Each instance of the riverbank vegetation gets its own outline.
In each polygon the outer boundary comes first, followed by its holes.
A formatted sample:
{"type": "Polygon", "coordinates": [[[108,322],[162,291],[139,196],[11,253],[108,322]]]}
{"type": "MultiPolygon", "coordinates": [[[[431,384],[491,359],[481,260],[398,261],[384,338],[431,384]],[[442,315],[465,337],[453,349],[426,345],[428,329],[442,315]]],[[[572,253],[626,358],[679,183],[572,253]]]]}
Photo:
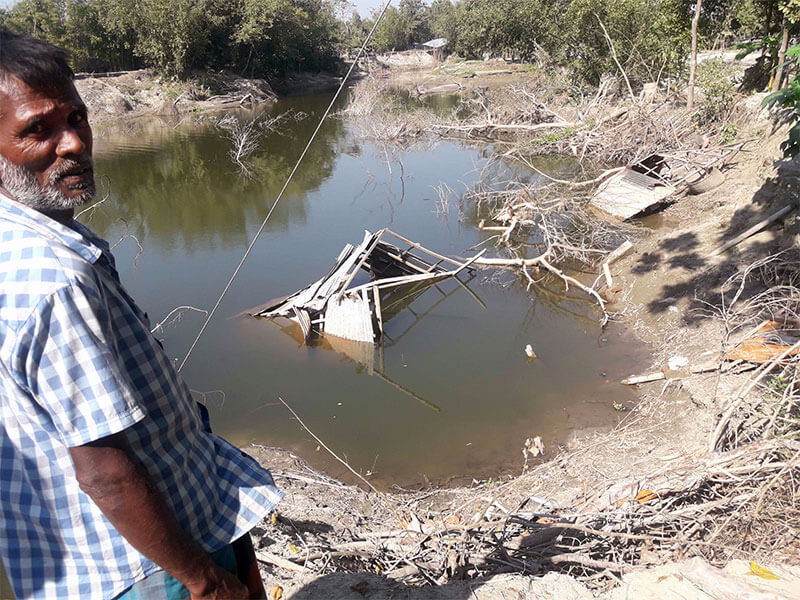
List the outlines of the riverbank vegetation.
{"type": "MultiPolygon", "coordinates": [[[[428,6],[420,0],[401,0],[397,6],[389,8],[373,39],[373,49],[379,52],[406,49],[434,37],[446,37],[448,50],[464,58],[500,57],[567,69],[574,83],[581,85],[598,85],[604,74],[618,71],[617,59],[634,85],[687,75],[695,4],[681,0],[564,0],[557,2],[534,0],[435,0],[428,6]]],[[[697,31],[700,49],[728,47],[738,42],[748,42],[748,48],[764,51],[763,69],[768,75],[780,60],[783,32],[793,33],[795,25],[793,1],[763,0],[726,0],[710,2],[706,0],[701,6],[697,31]]],[[[356,16],[347,23],[354,44],[374,23],[374,15],[366,20],[356,16]]]]}
{"type": "Polygon", "coordinates": [[[335,4],[326,0],[234,0],[230,1],[210,0],[22,0],[7,10],[0,10],[0,26],[43,38],[70,51],[75,71],[114,71],[149,68],[163,75],[180,78],[193,70],[229,69],[244,76],[263,77],[266,73],[308,70],[335,70],[338,64],[337,45],[338,22],[334,14],[335,4]]]}
{"type": "MultiPolygon", "coordinates": [[[[375,52],[406,50],[435,37],[447,38],[446,52],[464,58],[502,57],[565,71],[571,84],[581,88],[600,85],[603,75],[623,70],[633,90],[650,81],[666,82],[687,77],[695,6],[699,6],[697,31],[699,49],[727,47],[740,43],[745,51],[759,52],[758,67],[751,75],[751,87],[768,85],[774,92],[790,79],[795,59],[788,42],[796,32],[800,11],[795,0],[707,0],[696,5],[682,0],[562,0],[553,3],[540,0],[401,0],[386,11],[367,50],[375,52]]],[[[243,76],[262,77],[277,72],[339,69],[340,57],[360,46],[380,13],[360,15],[342,0],[111,0],[22,0],[0,11],[0,26],[38,36],[70,50],[77,71],[114,71],[147,68],[177,78],[192,71],[228,69],[243,76]]]]}
{"type": "MultiPolygon", "coordinates": [[[[654,346],[653,378],[641,380],[642,401],[630,411],[620,404],[620,424],[613,432],[586,436],[570,447],[540,450],[532,439],[522,448],[514,477],[474,482],[470,488],[403,490],[387,494],[344,485],[291,460],[277,468],[274,455],[261,457],[289,494],[256,543],[267,581],[297,587],[315,577],[357,572],[359,578],[315,597],[347,597],[351,588],[361,595],[388,580],[435,586],[468,579],[471,589],[497,573],[570,575],[599,595],[647,567],[697,556],[719,568],[735,558],[750,562],[750,581],[787,579],[780,566],[800,563],[798,540],[800,456],[800,305],[800,258],[792,248],[800,238],[800,224],[790,211],[774,226],[720,250],[772,214],[797,208],[798,170],[793,161],[781,160],[780,142],[791,155],[800,143],[788,124],[800,109],[797,55],[791,44],[800,20],[797,0],[722,0],[691,3],[680,0],[460,0],[401,0],[378,26],[372,51],[404,50],[433,37],[445,37],[456,57],[423,74],[406,88],[421,97],[444,85],[463,93],[457,109],[449,114],[403,104],[391,68],[360,81],[340,118],[352,120],[368,138],[390,150],[428,135],[483,142],[496,161],[528,166],[530,177],[514,181],[483,180],[466,190],[439,189],[435,209],[471,212],[495,255],[486,267],[513,267],[521,285],[542,287],[562,304],[577,296],[601,306],[599,322],[617,318],[654,346]],[[706,172],[717,166],[723,181],[716,189],[681,190],[657,218],[661,228],[611,222],[586,207],[600,183],[655,154],[706,172]],[[692,22],[697,6],[699,49],[732,48],[756,58],[746,67],[734,60],[707,60],[697,65],[697,102],[687,108],[692,22]],[[537,158],[547,154],[569,155],[578,166],[567,174],[537,172],[537,158]],[[488,84],[508,63],[525,60],[531,65],[503,85],[488,84]],[[761,110],[767,92],[785,111],[761,110]],[[628,256],[610,259],[627,241],[628,256]]],[[[146,67],[177,78],[197,69],[228,69],[254,77],[273,72],[336,67],[340,54],[361,44],[376,16],[342,18],[341,7],[324,0],[176,0],[24,0],[0,15],[3,25],[42,36],[71,49],[78,70],[113,70],[146,67]]],[[[218,124],[233,143],[232,161],[245,164],[253,131],[230,120],[218,124]]],[[[191,206],[184,198],[152,222],[172,228],[177,208],[191,206]]],[[[333,157],[301,172],[324,178],[333,157]]],[[[246,185],[262,185],[269,170],[256,164],[257,180],[246,185]]],[[[309,130],[288,141],[298,154],[309,130]]],[[[681,567],[668,574],[689,580],[693,571],[681,567]]],[[[275,153],[254,157],[273,168],[275,153]]],[[[712,579],[700,576],[697,588],[710,589],[712,579]]]]}

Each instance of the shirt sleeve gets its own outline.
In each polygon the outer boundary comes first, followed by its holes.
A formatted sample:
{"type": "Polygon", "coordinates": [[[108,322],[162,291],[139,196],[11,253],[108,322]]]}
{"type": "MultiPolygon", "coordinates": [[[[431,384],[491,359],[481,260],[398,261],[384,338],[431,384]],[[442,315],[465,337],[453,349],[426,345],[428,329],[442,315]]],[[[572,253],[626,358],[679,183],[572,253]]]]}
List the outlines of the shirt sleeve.
{"type": "Polygon", "coordinates": [[[21,374],[22,382],[39,408],[49,413],[53,425],[68,447],[83,445],[127,428],[146,417],[120,356],[106,306],[97,290],[76,283],[62,288],[42,300],[18,332],[15,355],[17,372],[21,374]]]}

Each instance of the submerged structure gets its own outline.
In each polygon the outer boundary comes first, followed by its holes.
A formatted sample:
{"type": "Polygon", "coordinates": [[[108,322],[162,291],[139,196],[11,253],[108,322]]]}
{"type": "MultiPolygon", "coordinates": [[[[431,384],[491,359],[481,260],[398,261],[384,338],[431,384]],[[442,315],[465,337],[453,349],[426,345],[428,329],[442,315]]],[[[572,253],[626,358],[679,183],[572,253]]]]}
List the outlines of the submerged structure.
{"type": "Polygon", "coordinates": [[[265,318],[287,318],[299,324],[306,344],[312,336],[320,335],[373,344],[382,337],[384,321],[393,315],[398,305],[397,298],[417,297],[439,281],[452,278],[464,285],[457,276],[471,265],[483,252],[463,262],[440,255],[388,229],[383,229],[373,233],[366,231],[362,242],[356,246],[348,244],[343,248],[330,272],[320,279],[289,296],[276,299],[258,308],[253,316],[265,318]],[[372,278],[368,283],[356,284],[355,279],[362,270],[372,278]]]}

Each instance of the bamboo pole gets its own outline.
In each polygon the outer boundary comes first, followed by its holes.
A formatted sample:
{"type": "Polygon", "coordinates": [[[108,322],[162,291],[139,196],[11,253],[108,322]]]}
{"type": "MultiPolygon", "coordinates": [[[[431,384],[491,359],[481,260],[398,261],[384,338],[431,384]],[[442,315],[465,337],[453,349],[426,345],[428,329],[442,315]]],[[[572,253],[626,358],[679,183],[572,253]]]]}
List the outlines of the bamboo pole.
{"type": "Polygon", "coordinates": [[[775,213],[765,218],[713,251],[710,256],[714,257],[722,253],[763,229],[775,221],[797,208],[794,203],[784,207],[775,213]]]}
{"type": "Polygon", "coordinates": [[[698,36],[697,32],[702,4],[702,0],[697,0],[695,11],[691,26],[691,47],[690,70],[688,88],[687,109],[693,110],[694,106],[694,98],[695,84],[697,65],[697,40],[698,36]]]}

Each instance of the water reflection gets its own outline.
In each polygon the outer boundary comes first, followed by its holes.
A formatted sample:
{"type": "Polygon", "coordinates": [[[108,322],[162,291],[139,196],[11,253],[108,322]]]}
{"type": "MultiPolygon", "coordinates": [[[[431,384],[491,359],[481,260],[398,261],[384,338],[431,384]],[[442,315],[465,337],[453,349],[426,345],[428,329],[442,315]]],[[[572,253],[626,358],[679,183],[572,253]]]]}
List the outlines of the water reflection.
{"type": "MultiPolygon", "coordinates": [[[[243,177],[228,155],[230,144],[216,124],[217,117],[212,115],[173,129],[169,121],[157,120],[137,124],[132,135],[129,128],[103,134],[98,141],[97,159],[102,165],[102,174],[115,183],[110,190],[113,212],[101,205],[84,219],[97,229],[106,230],[118,219],[132,225],[132,234],[168,243],[167,250],[178,244],[189,254],[198,249],[212,249],[219,245],[246,244],[248,226],[261,220],[288,176],[319,119],[315,104],[303,118],[291,119],[289,126],[263,136],[260,146],[249,162],[253,177],[243,177]]],[[[342,121],[330,119],[321,130],[286,192],[287,201],[278,206],[268,223],[271,229],[286,230],[290,222],[301,224],[306,220],[308,192],[318,189],[322,182],[331,176],[344,128],[342,121]]],[[[241,111],[235,114],[240,120],[257,119],[263,114],[258,111],[241,111]]],[[[261,110],[268,116],[285,107],[281,105],[261,110]]],[[[350,144],[349,153],[358,155],[358,146],[350,144]]]]}

